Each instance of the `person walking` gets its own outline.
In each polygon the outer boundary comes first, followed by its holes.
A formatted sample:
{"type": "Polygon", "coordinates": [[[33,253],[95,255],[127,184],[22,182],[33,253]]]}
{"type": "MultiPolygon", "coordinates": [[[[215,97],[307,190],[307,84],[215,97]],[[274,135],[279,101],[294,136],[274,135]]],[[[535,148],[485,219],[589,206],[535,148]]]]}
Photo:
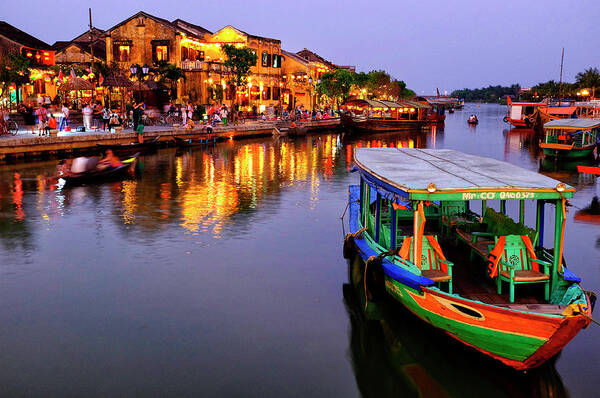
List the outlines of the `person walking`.
{"type": "Polygon", "coordinates": [[[91,130],[92,120],[93,109],[92,108],[89,104],[86,104],[84,108],[82,110],[83,118],[83,122],[85,130],[87,131],[91,130]]]}
{"type": "Polygon", "coordinates": [[[21,103],[18,108],[18,112],[23,116],[25,127],[25,131],[30,130],[32,134],[35,134],[34,130],[35,128],[35,115],[33,107],[25,103],[21,103]]]}
{"type": "Polygon", "coordinates": [[[187,108],[185,104],[182,104],[180,109],[182,118],[182,123],[184,126],[187,122],[187,108]]]}
{"type": "Polygon", "coordinates": [[[43,106],[42,106],[37,109],[36,114],[38,118],[38,134],[41,136],[44,132],[44,130],[46,126],[48,114],[47,109],[43,106]]]}
{"type": "Polygon", "coordinates": [[[102,108],[102,128],[105,132],[107,129],[109,124],[109,120],[111,115],[111,111],[110,111],[109,107],[106,106],[102,108]]]}
{"type": "Polygon", "coordinates": [[[58,130],[63,131],[64,128],[69,125],[69,120],[68,122],[69,117],[69,113],[70,111],[66,103],[63,103],[62,108],[61,110],[64,116],[63,117],[60,122],[60,126],[58,130]]]}
{"type": "Polygon", "coordinates": [[[134,128],[137,133],[138,143],[142,144],[144,142],[143,135],[144,131],[143,118],[143,102],[137,104],[134,103],[133,112],[133,120],[134,128]]]}
{"type": "Polygon", "coordinates": [[[228,114],[227,106],[223,105],[220,112],[220,116],[224,126],[228,125],[227,124],[228,118],[227,120],[228,114]]]}

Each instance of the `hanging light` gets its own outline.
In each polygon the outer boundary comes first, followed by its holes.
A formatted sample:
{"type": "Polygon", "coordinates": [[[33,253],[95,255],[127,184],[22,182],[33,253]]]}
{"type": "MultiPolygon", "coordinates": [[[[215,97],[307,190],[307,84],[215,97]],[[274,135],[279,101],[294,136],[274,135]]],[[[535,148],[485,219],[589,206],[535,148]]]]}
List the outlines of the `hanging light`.
{"type": "Polygon", "coordinates": [[[566,188],[566,185],[563,183],[558,183],[556,186],[556,191],[560,192],[564,192],[566,188]]]}
{"type": "Polygon", "coordinates": [[[430,183],[429,185],[428,183],[427,190],[429,193],[433,193],[437,191],[437,187],[434,183],[430,183]]]}
{"type": "Polygon", "coordinates": [[[137,65],[133,64],[132,64],[129,69],[130,69],[131,74],[133,75],[137,74],[137,65]]]}
{"type": "Polygon", "coordinates": [[[146,64],[145,63],[142,67],[142,71],[144,75],[148,75],[150,69],[148,65],[146,64]]]}

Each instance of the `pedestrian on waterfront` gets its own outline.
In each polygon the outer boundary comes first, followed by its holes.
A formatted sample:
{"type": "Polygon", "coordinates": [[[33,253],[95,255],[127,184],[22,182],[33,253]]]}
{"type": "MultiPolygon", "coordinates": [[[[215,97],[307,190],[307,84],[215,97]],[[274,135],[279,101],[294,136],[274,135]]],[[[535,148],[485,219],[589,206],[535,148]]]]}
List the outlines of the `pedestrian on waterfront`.
{"type": "Polygon", "coordinates": [[[220,117],[222,121],[224,126],[228,125],[227,124],[228,111],[226,106],[224,105],[223,105],[220,112],[220,117]]]}
{"type": "Polygon", "coordinates": [[[186,104],[182,104],[180,109],[182,118],[182,123],[185,125],[187,122],[187,107],[184,105],[186,104]]]}
{"type": "Polygon", "coordinates": [[[63,114],[63,117],[61,121],[60,120],[60,125],[59,130],[62,131],[63,131],[64,128],[69,125],[69,115],[70,111],[65,102],[62,106],[61,110],[63,114]]]}
{"type": "Polygon", "coordinates": [[[33,107],[28,104],[21,103],[18,110],[23,117],[25,126],[25,131],[30,130],[32,134],[35,134],[34,130],[35,128],[35,111],[33,107]]]}
{"type": "Polygon", "coordinates": [[[102,123],[103,110],[100,101],[98,101],[94,104],[93,109],[93,126],[99,129],[102,123]]]}
{"type": "Polygon", "coordinates": [[[82,110],[84,127],[86,131],[90,131],[91,130],[92,120],[93,110],[90,104],[86,104],[82,110]]]}
{"type": "Polygon", "coordinates": [[[45,130],[48,114],[47,109],[43,106],[42,106],[38,108],[36,112],[36,116],[38,117],[38,134],[41,136],[44,132],[44,128],[45,130]]]}
{"type": "Polygon", "coordinates": [[[256,119],[258,114],[257,113],[257,109],[256,105],[253,105],[252,108],[252,113],[253,119],[256,119]]]}
{"type": "Polygon", "coordinates": [[[144,142],[143,135],[144,131],[143,118],[143,113],[144,103],[142,102],[138,104],[134,103],[133,112],[133,120],[134,128],[137,133],[138,143],[142,144],[144,142]]]}
{"type": "Polygon", "coordinates": [[[111,113],[110,109],[106,106],[107,107],[103,107],[102,112],[102,128],[105,132],[107,130],[109,123],[111,113]]]}
{"type": "Polygon", "coordinates": [[[194,108],[191,102],[189,102],[187,106],[187,116],[189,119],[193,119],[193,110],[194,108]]]}

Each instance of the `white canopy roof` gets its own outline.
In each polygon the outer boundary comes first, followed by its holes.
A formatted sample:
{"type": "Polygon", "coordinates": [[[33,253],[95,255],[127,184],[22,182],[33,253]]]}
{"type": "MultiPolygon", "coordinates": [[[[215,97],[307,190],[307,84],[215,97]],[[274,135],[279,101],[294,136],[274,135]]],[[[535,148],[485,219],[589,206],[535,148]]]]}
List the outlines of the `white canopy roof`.
{"type": "MultiPolygon", "coordinates": [[[[405,192],[420,190],[426,190],[428,185],[432,183],[436,185],[437,193],[457,191],[477,192],[501,189],[508,191],[533,191],[538,190],[551,191],[557,194],[556,187],[561,182],[533,171],[527,170],[505,162],[446,149],[437,150],[431,149],[385,148],[356,148],[354,158],[358,167],[384,182],[405,192]]],[[[575,191],[572,187],[566,185],[565,191],[575,191]]]]}

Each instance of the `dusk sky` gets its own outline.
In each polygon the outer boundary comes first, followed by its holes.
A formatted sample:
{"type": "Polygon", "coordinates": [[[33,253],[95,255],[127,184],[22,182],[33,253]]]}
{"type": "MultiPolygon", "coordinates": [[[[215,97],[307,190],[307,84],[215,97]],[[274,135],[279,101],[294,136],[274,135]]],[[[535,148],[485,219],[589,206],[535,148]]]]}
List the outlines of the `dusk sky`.
{"type": "Polygon", "coordinates": [[[561,48],[565,46],[564,81],[573,81],[577,72],[591,66],[600,67],[600,4],[598,0],[580,1],[361,1],[252,1],[234,0],[220,1],[150,0],[143,2],[107,0],[95,1],[67,0],[39,1],[3,0],[0,18],[50,44],[58,40],[70,40],[88,28],[88,7],[92,7],[95,27],[107,29],[141,10],[169,20],[180,18],[214,31],[226,25],[232,25],[253,34],[281,39],[284,50],[296,52],[306,47],[334,63],[355,66],[361,71],[384,69],[419,93],[433,94],[437,86],[443,92],[465,87],[474,88],[490,85],[520,83],[524,88],[551,79],[559,80],[561,48]]]}

